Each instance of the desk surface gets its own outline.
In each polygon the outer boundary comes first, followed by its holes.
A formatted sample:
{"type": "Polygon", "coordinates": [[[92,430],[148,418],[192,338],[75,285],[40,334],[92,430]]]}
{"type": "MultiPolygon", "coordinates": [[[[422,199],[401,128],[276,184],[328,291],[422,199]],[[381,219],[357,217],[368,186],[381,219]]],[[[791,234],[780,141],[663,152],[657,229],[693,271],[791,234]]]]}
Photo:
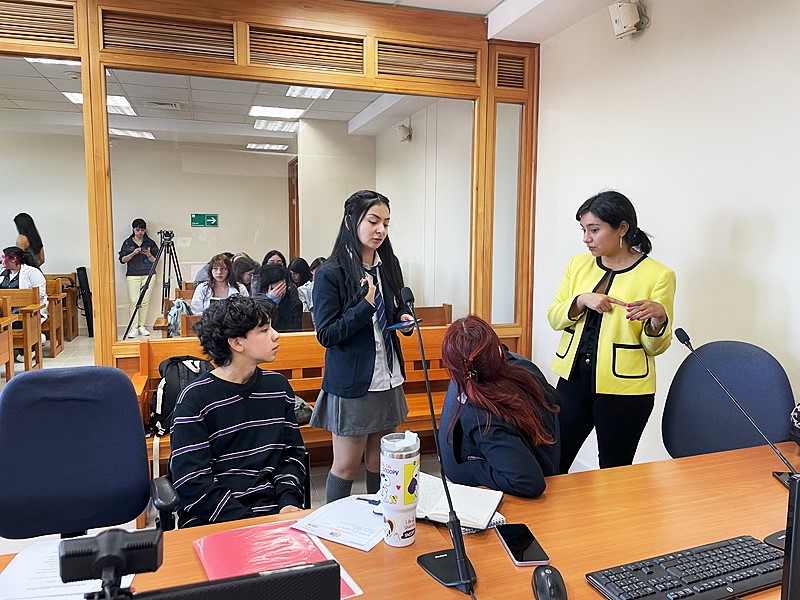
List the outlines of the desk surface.
{"type": "MultiPolygon", "coordinates": [[[[499,509],[510,522],[527,522],[565,579],[570,600],[602,598],[585,582],[586,572],[747,533],[760,539],[786,526],[787,490],[770,474],[783,466],[767,446],[750,449],[551,477],[545,494],[534,501],[505,496],[499,509]]],[[[381,543],[369,554],[325,541],[326,546],[361,586],[367,598],[466,598],[463,594],[439,586],[416,565],[417,555],[449,546],[447,528],[419,524],[416,543],[407,548],[390,548],[381,543]]],[[[479,579],[474,593],[479,600],[510,598],[533,598],[530,585],[531,567],[514,567],[492,530],[463,537],[479,579]]],[[[163,564],[157,573],[136,575],[134,588],[141,591],[206,579],[190,541],[208,533],[279,519],[275,516],[166,533],[163,564]]],[[[780,444],[781,449],[794,464],[800,464],[800,452],[794,443],[780,444]]],[[[781,595],[778,588],[750,596],[753,600],[776,599],[781,595]]],[[[0,557],[0,569],[12,557],[0,557]]]]}

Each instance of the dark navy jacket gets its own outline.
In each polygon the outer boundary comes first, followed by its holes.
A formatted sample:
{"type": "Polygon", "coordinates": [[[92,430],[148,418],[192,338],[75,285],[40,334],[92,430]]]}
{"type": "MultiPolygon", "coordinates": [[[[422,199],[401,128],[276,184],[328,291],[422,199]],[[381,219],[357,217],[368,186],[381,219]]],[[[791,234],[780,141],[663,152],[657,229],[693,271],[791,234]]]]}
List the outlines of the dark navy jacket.
{"type": "MultiPolygon", "coordinates": [[[[474,486],[484,486],[520,497],[536,497],[542,494],[546,486],[543,477],[559,474],[560,448],[558,414],[542,411],[545,427],[555,440],[556,444],[534,446],[516,428],[468,402],[464,404],[449,436],[450,423],[460,402],[455,384],[451,381],[443,406],[439,438],[445,476],[456,483],[474,486]]],[[[524,367],[532,373],[543,387],[548,404],[558,404],[557,392],[547,381],[539,369],[524,357],[505,351],[509,363],[524,367]]]]}
{"type": "MultiPolygon", "coordinates": [[[[317,339],[326,349],[322,389],[329,393],[346,398],[356,398],[365,395],[372,380],[375,360],[375,343],[372,319],[376,309],[362,297],[353,297],[352,291],[345,288],[344,273],[339,265],[328,261],[314,274],[313,301],[317,339]]],[[[401,315],[410,313],[402,304],[398,291],[392,290],[381,272],[382,289],[388,326],[399,322],[401,315]]],[[[399,340],[394,331],[389,331],[394,351],[394,360],[400,360],[401,372],[405,375],[399,340]]]]}

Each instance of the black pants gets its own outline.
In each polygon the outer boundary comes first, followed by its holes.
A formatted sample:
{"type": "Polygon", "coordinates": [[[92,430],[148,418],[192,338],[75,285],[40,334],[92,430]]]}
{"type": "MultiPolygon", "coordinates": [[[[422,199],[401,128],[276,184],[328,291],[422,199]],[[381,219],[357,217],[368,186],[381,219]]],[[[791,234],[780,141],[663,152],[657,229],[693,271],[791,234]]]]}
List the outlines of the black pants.
{"type": "Polygon", "coordinates": [[[561,402],[561,409],[559,415],[561,446],[560,473],[567,473],[581,447],[593,429],[596,427],[600,468],[607,468],[632,464],[633,459],[642,433],[654,406],[654,394],[627,395],[598,394],[590,392],[587,386],[582,383],[560,379],[557,386],[561,402]]]}

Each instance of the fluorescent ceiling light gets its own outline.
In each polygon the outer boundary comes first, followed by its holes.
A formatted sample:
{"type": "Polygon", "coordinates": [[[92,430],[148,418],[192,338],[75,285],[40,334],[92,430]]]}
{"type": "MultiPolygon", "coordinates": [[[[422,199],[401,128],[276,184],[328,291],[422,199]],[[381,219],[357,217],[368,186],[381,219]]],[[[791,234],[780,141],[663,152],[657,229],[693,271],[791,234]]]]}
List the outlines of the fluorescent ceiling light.
{"type": "Polygon", "coordinates": [[[328,99],[333,94],[334,90],[326,88],[319,88],[299,86],[290,86],[286,94],[287,97],[294,97],[314,99],[328,99]]]}
{"type": "MultiPolygon", "coordinates": [[[[107,108],[107,112],[111,114],[119,114],[137,116],[133,108],[125,96],[119,96],[109,95],[106,100],[107,108]]],[[[62,92],[63,95],[69,100],[75,104],[83,104],[83,97],[82,93],[68,92],[62,92]]]]}
{"type": "Polygon", "coordinates": [[[247,145],[247,149],[256,150],[265,150],[284,151],[288,149],[288,145],[272,144],[261,144],[251,143],[247,145]]]}
{"type": "Polygon", "coordinates": [[[149,139],[154,140],[155,138],[151,132],[134,130],[122,129],[109,128],[109,134],[119,136],[124,136],[136,138],[149,139]]]}
{"type": "Polygon", "coordinates": [[[278,118],[289,119],[295,119],[300,117],[305,111],[305,109],[296,109],[276,107],[252,106],[249,112],[249,116],[260,117],[278,118]]]}
{"type": "Polygon", "coordinates": [[[299,128],[299,121],[277,121],[273,120],[257,119],[254,124],[254,129],[278,132],[288,132],[295,133],[299,128]]]}
{"type": "Polygon", "coordinates": [[[61,65],[65,65],[80,66],[81,62],[77,60],[49,59],[50,58],[35,58],[25,57],[25,60],[30,63],[53,64],[61,65]]]}

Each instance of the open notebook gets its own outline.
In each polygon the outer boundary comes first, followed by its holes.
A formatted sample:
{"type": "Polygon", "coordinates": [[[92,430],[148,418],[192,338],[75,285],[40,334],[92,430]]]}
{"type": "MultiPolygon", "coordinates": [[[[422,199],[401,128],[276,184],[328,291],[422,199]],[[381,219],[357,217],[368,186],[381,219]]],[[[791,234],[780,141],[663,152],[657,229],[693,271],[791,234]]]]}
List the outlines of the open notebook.
{"type": "MultiPolygon", "coordinates": [[[[487,528],[504,494],[500,491],[455,484],[448,482],[454,508],[462,526],[470,528],[481,529],[487,528]]],[[[416,513],[418,518],[426,518],[432,521],[443,523],[448,523],[449,510],[442,480],[421,471],[419,475],[418,502],[416,513]]]]}

